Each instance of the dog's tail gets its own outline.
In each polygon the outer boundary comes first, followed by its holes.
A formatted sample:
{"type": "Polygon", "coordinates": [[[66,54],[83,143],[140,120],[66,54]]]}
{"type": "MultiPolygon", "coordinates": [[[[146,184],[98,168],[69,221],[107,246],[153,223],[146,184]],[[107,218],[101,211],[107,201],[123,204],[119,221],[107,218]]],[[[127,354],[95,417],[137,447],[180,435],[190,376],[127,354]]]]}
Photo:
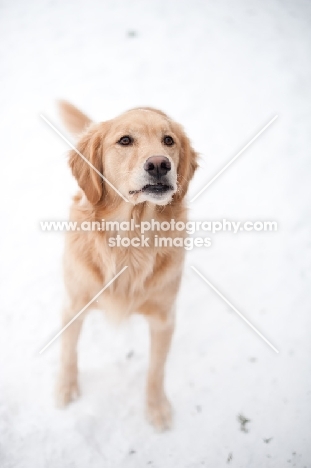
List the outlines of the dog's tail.
{"type": "Polygon", "coordinates": [[[75,106],[64,100],[59,100],[58,105],[59,109],[62,120],[66,127],[70,132],[74,134],[78,134],[82,132],[88,125],[92,123],[92,120],[86,115],[78,109],[75,106]]]}

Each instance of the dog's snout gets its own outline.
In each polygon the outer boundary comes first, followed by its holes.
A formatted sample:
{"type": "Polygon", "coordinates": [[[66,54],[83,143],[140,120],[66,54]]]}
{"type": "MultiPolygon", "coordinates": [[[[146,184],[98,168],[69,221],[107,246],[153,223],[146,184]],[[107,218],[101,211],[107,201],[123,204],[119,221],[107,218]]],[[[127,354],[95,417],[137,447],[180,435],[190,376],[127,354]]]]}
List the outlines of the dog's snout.
{"type": "Polygon", "coordinates": [[[150,156],[146,161],[144,165],[144,167],[145,171],[149,173],[150,175],[155,177],[159,177],[163,176],[167,174],[167,172],[171,170],[171,164],[168,158],[164,156],[150,156]]]}

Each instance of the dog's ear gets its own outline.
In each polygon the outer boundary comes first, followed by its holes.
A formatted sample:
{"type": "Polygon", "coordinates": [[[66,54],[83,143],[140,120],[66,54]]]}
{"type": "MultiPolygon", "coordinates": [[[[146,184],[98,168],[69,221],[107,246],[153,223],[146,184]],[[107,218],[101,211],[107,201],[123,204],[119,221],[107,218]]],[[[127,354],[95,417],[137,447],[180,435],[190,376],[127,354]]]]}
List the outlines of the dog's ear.
{"type": "Polygon", "coordinates": [[[106,128],[105,124],[100,124],[95,127],[89,129],[81,138],[76,146],[78,152],[72,149],[69,154],[69,165],[75,178],[91,204],[96,205],[101,199],[103,195],[104,185],[104,181],[101,175],[103,172],[103,144],[106,128]]]}
{"type": "Polygon", "coordinates": [[[181,146],[181,150],[178,168],[177,172],[178,190],[175,198],[183,199],[186,194],[188,189],[189,183],[198,167],[197,158],[198,160],[198,155],[192,147],[189,139],[186,135],[183,129],[179,124],[174,124],[176,125],[175,130],[179,139],[181,146]]]}

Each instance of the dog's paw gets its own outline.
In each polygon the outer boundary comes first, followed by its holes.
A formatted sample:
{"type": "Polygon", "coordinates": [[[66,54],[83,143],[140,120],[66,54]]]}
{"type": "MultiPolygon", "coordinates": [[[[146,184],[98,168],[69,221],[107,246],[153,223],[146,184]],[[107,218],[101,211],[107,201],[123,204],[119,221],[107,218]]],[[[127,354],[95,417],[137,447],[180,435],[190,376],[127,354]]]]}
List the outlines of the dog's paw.
{"type": "Polygon", "coordinates": [[[156,401],[148,402],[147,405],[147,418],[151,424],[155,427],[156,430],[161,432],[170,429],[172,425],[172,418],[173,414],[172,407],[169,401],[166,396],[164,396],[156,401]]]}
{"type": "Polygon", "coordinates": [[[69,404],[72,401],[76,400],[80,394],[78,385],[77,380],[69,380],[65,378],[59,378],[56,387],[55,394],[55,398],[57,407],[62,408],[69,404]]]}

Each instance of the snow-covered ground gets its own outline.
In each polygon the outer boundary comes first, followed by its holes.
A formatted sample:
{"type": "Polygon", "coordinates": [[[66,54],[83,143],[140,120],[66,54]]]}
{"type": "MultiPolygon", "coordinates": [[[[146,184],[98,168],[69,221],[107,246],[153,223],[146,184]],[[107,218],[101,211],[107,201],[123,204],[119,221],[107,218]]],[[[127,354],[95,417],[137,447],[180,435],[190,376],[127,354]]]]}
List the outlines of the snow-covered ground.
{"type": "Polygon", "coordinates": [[[311,247],[310,239],[311,55],[311,5],[309,1],[269,0],[234,1],[120,0],[77,1],[1,1],[1,170],[0,174],[1,208],[0,468],[134,467],[169,468],[226,467],[311,467],[310,279],[311,247]],[[191,186],[190,199],[277,113],[279,117],[242,156],[189,207],[191,220],[276,220],[279,226],[278,233],[224,233],[212,235],[212,247],[188,252],[183,284],[179,297],[177,329],[167,368],[167,389],[175,409],[174,428],[169,432],[156,434],[143,417],[144,382],[148,356],[147,328],[142,318],[135,317],[127,324],[115,330],[98,311],[88,316],[79,346],[82,397],[64,411],[54,408],[53,389],[58,366],[59,340],[39,356],[39,351],[59,329],[63,286],[61,278],[62,234],[40,232],[39,220],[66,219],[75,184],[66,165],[67,146],[39,117],[40,111],[61,128],[55,108],[55,98],[67,98],[97,119],[108,119],[131,107],[145,104],[161,108],[184,125],[201,157],[201,168],[191,186]],[[194,264],[280,351],[277,355],[189,267],[194,264]],[[239,414],[250,420],[242,432],[239,414]]]}

